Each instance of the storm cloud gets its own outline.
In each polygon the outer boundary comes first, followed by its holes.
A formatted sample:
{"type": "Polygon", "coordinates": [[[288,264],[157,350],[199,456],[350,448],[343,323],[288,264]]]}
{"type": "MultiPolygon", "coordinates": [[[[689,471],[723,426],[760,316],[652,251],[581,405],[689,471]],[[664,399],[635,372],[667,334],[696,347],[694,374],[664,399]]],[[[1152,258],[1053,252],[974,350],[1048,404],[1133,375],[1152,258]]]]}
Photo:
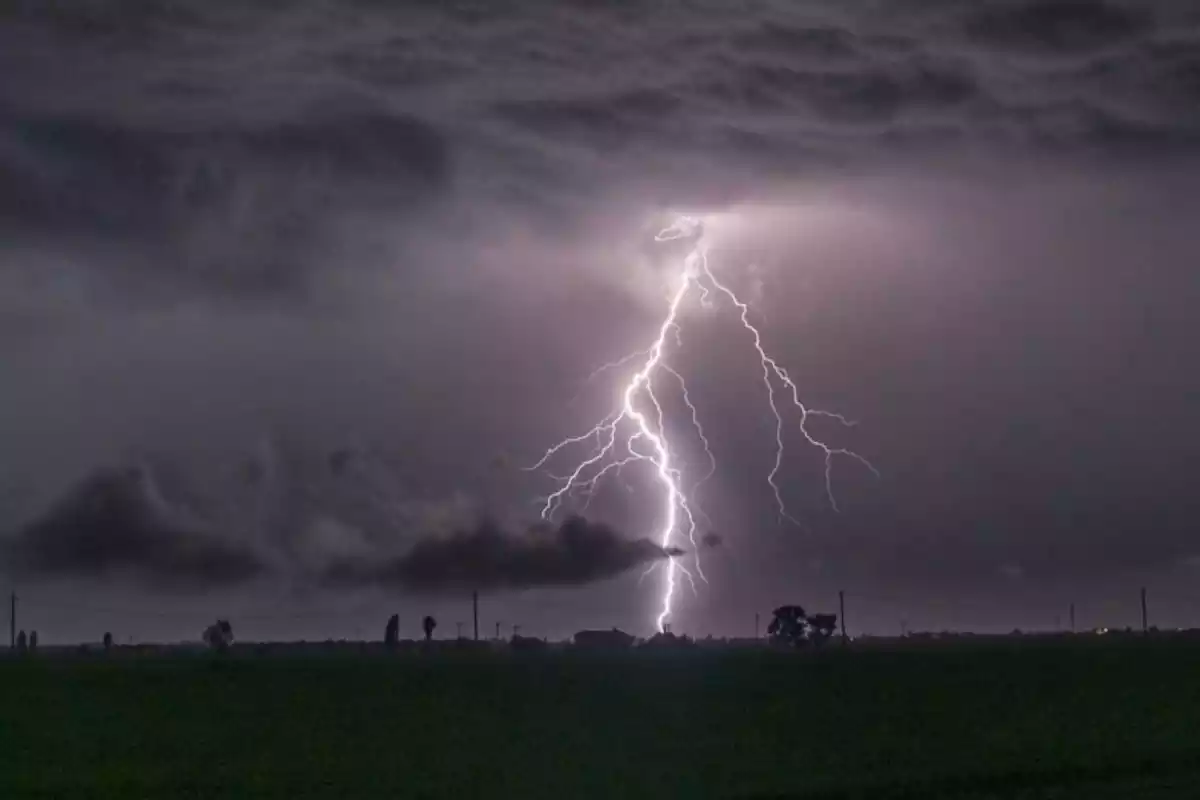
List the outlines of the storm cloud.
{"type": "MultiPolygon", "coordinates": [[[[1198,395],[1194,221],[1200,212],[1200,12],[1191,0],[840,0],[664,3],[525,0],[501,3],[204,3],[196,0],[8,4],[0,13],[0,127],[0,533],[15,533],[27,563],[61,575],[84,545],[76,528],[49,525],[79,502],[59,499],[78,476],[151,452],[154,479],[116,492],[153,556],[129,543],[101,559],[105,576],[208,571],[161,542],[184,538],[266,563],[244,591],[256,600],[341,570],[342,588],[311,601],[323,605],[466,584],[576,586],[589,571],[571,561],[556,532],[509,525],[533,515],[553,478],[528,467],[552,444],[610,413],[622,370],[591,370],[645,346],[657,328],[682,253],[652,236],[679,209],[727,220],[730,239],[714,239],[712,267],[749,302],[766,346],[799,381],[802,399],[860,423],[822,433],[872,460],[880,480],[837,462],[830,482],[842,513],[831,511],[820,460],[785,419],[779,491],[803,529],[783,525],[768,483],[774,437],[746,337],[725,305],[690,309],[670,348],[671,366],[685,376],[718,466],[696,503],[720,538],[696,536],[707,582],[675,598],[679,626],[739,632],[752,611],[843,590],[865,597],[855,624],[894,629],[897,594],[928,604],[930,623],[1013,626],[1054,617],[1046,609],[1105,595],[1130,570],[1182,577],[1200,510],[1187,481],[1200,457],[1190,401],[1198,395]],[[949,606],[974,591],[984,611],[964,622],[949,606]],[[1021,565],[1020,597],[998,566],[1021,565]],[[504,519],[481,534],[475,519],[504,519]]],[[[662,591],[657,572],[638,584],[637,570],[569,592],[508,592],[492,601],[497,616],[568,633],[580,624],[644,626],[662,591]]],[[[619,532],[647,531],[663,512],[653,479],[634,464],[598,484],[587,512],[619,532]]],[[[685,485],[708,465],[671,380],[656,388],[685,485]]],[[[663,557],[651,544],[619,541],[599,560],[601,573],[663,557]]],[[[461,612],[449,591],[422,601],[439,620],[461,612]]],[[[328,635],[315,616],[306,630],[265,622],[262,635],[328,635]]],[[[100,589],[57,588],[100,603],[100,589]]],[[[91,636],[98,620],[62,620],[91,636]]],[[[92,577],[102,568],[75,563],[70,574],[92,577]]]]}
{"type": "Polygon", "coordinates": [[[561,524],[539,523],[520,533],[507,530],[489,519],[472,529],[421,539],[406,554],[377,563],[345,562],[331,567],[325,577],[333,585],[376,585],[407,591],[431,593],[471,590],[488,591],[585,584],[611,578],[641,565],[684,554],[682,550],[662,547],[647,539],[627,539],[610,526],[592,522],[580,516],[567,517],[561,524]]]}
{"type": "Polygon", "coordinates": [[[242,583],[263,574],[267,566],[255,551],[244,545],[224,540],[166,503],[159,495],[148,472],[131,469],[100,471],[84,480],[43,515],[24,526],[15,537],[3,542],[3,567],[20,578],[129,578],[153,588],[194,590],[242,583]]]}

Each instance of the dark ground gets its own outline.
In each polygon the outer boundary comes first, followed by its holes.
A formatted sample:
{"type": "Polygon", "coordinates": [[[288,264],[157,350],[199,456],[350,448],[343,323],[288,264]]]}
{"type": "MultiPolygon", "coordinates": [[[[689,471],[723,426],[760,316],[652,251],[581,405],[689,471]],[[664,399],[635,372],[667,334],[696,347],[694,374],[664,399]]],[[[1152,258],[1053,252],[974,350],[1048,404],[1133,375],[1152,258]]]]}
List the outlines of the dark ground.
{"type": "Polygon", "coordinates": [[[287,656],[67,657],[0,661],[0,797],[361,797],[365,796],[668,797],[726,796],[1123,798],[1200,796],[1200,642],[1089,639],[1071,642],[967,644],[804,654],[757,652],[478,655],[448,654],[287,656]]]}

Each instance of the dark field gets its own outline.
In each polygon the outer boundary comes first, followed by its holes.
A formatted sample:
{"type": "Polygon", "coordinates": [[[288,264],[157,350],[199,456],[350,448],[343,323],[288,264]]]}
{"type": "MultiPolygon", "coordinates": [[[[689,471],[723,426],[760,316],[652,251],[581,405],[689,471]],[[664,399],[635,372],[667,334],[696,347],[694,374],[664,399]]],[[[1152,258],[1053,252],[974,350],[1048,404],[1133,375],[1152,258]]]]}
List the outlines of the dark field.
{"type": "Polygon", "coordinates": [[[1068,642],[954,645],[798,654],[759,652],[480,655],[306,656],[51,658],[0,662],[0,797],[397,797],[414,795],[547,797],[854,796],[885,797],[1200,797],[1200,642],[1091,640],[1068,642]]]}

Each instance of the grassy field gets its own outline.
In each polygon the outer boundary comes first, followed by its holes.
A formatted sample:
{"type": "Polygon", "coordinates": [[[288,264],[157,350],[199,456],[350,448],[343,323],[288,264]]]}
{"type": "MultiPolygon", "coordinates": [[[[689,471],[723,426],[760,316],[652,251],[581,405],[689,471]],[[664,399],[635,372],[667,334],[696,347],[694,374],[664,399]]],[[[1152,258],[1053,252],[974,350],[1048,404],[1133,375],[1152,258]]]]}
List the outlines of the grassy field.
{"type": "Polygon", "coordinates": [[[0,661],[0,797],[181,797],[314,798],[430,796],[597,797],[1157,797],[1200,796],[1200,642],[1094,641],[947,646],[799,654],[760,652],[487,655],[321,656],[34,659],[0,661]]]}

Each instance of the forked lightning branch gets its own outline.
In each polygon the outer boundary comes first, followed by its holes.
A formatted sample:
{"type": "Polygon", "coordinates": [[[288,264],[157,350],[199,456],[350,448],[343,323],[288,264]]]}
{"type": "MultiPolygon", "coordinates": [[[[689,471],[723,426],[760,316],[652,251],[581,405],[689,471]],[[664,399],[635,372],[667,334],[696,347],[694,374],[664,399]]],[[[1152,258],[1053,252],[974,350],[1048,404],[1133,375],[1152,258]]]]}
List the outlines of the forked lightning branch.
{"type": "Polygon", "coordinates": [[[681,575],[695,588],[695,579],[706,580],[701,563],[696,509],[684,487],[682,470],[666,432],[664,407],[655,392],[662,381],[674,381],[680,386],[691,424],[703,446],[708,462],[707,471],[695,482],[692,493],[715,472],[717,464],[702,426],[702,414],[690,398],[684,377],[669,364],[670,344],[682,342],[680,312],[685,300],[694,292],[705,306],[724,301],[737,312],[751,347],[758,357],[769,406],[775,421],[774,461],[766,475],[781,517],[794,522],[786,506],[777,479],[784,457],[784,410],[794,415],[804,440],[823,454],[825,488],[831,504],[837,508],[832,489],[832,465],[837,455],[854,459],[874,473],[875,469],[865,458],[847,449],[828,445],[812,433],[807,425],[814,416],[829,417],[844,425],[853,424],[839,414],[810,408],[801,401],[799,388],[786,370],[766,351],[760,332],[750,320],[750,309],[729,286],[718,279],[711,268],[701,219],[682,215],[655,236],[658,242],[686,240],[692,243],[681,268],[662,323],[648,347],[605,366],[600,370],[640,364],[620,390],[620,401],[611,414],[580,435],[568,437],[547,450],[531,470],[544,468],[560,457],[565,462],[572,452],[578,454],[565,474],[555,475],[557,486],[546,498],[540,514],[549,520],[569,497],[580,493],[589,500],[602,480],[633,464],[647,466],[654,481],[661,487],[663,523],[656,540],[670,556],[664,563],[664,583],[655,625],[661,632],[670,618],[681,575]],[[678,550],[685,549],[691,558],[691,569],[684,564],[678,550]]]}

